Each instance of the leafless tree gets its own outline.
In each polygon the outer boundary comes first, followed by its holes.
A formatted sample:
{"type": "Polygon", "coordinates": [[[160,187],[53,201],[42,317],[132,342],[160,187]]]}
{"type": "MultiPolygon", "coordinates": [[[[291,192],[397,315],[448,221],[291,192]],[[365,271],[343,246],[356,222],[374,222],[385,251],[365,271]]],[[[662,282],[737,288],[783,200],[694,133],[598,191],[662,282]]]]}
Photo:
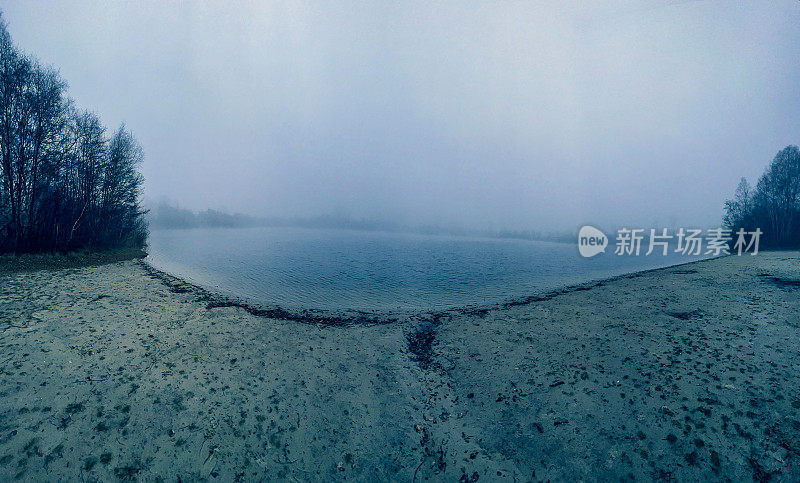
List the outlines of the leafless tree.
{"type": "Polygon", "coordinates": [[[25,55],[13,44],[0,13],[0,251],[24,252],[104,248],[126,245],[142,246],[146,240],[146,229],[139,203],[143,180],[137,169],[144,155],[133,135],[122,126],[109,140],[105,136],[106,130],[97,115],[87,111],[76,111],[66,93],[67,86],[56,70],[25,55]]]}
{"type": "Polygon", "coordinates": [[[778,152],[758,181],[755,190],[752,190],[746,180],[742,179],[733,200],[728,200],[725,205],[726,212],[724,222],[730,229],[746,228],[750,231],[758,227],[764,231],[767,243],[777,247],[800,246],[800,227],[797,222],[800,217],[800,149],[796,146],[788,146],[778,152]]]}

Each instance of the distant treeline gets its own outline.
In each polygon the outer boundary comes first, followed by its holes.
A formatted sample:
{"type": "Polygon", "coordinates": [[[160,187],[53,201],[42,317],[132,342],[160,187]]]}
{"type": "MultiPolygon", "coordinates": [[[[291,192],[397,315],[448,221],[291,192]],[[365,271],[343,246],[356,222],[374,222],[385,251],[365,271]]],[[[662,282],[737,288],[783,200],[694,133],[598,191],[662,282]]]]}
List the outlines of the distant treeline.
{"type": "Polygon", "coordinates": [[[139,201],[143,179],[136,168],[144,156],[133,135],[122,126],[110,136],[95,113],[76,109],[67,94],[67,84],[53,67],[43,65],[35,58],[20,51],[13,43],[0,12],[0,252],[32,252],[114,248],[124,246],[142,247],[146,243],[147,231],[139,201]]]}
{"type": "Polygon", "coordinates": [[[224,227],[228,228],[254,226],[262,225],[257,219],[241,214],[232,214],[210,209],[199,212],[171,205],[166,202],[160,202],[148,212],[148,224],[154,228],[161,228],[178,229],[224,227]]]}
{"type": "Polygon", "coordinates": [[[155,228],[184,229],[193,228],[207,228],[220,227],[229,228],[262,226],[345,229],[394,232],[399,231],[409,231],[404,227],[394,222],[363,219],[355,219],[350,217],[327,214],[309,217],[257,217],[208,209],[197,212],[185,208],[181,208],[162,200],[149,210],[149,225],[155,228]]]}
{"type": "Polygon", "coordinates": [[[210,209],[197,212],[175,206],[165,201],[160,201],[148,213],[148,224],[154,228],[170,229],[259,227],[291,227],[325,229],[340,229],[433,235],[474,236],[507,239],[539,240],[572,243],[575,237],[569,233],[556,233],[546,234],[530,230],[482,230],[434,225],[408,226],[396,222],[365,219],[357,219],[346,216],[328,214],[309,217],[284,218],[278,217],[255,217],[242,214],[232,214],[210,209]]]}
{"type": "Polygon", "coordinates": [[[746,179],[742,178],[737,188],[733,199],[726,201],[724,222],[727,227],[733,230],[735,239],[735,232],[742,228],[749,232],[759,229],[763,232],[761,246],[773,248],[800,248],[800,149],[796,146],[788,146],[776,154],[774,158],[753,188],[746,179]]]}

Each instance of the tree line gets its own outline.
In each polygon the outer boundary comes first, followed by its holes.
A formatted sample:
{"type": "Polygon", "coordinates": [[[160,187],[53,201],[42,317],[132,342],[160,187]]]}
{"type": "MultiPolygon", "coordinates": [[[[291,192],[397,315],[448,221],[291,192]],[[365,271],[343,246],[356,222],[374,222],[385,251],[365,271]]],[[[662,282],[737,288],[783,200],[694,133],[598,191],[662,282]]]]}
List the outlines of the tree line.
{"type": "Polygon", "coordinates": [[[218,210],[208,209],[198,212],[172,205],[165,201],[160,201],[148,211],[148,224],[155,229],[227,228],[262,226],[267,226],[267,220],[236,213],[226,213],[218,210]]]}
{"type": "Polygon", "coordinates": [[[144,154],[133,135],[123,125],[110,135],[96,114],[76,108],[67,93],[67,85],[57,70],[20,51],[13,43],[0,11],[0,253],[52,252],[85,249],[95,250],[122,247],[144,247],[147,230],[140,201],[143,178],[137,170],[144,154]]]}
{"type": "Polygon", "coordinates": [[[760,178],[755,187],[751,186],[746,179],[742,178],[737,188],[733,199],[726,201],[725,208],[724,224],[735,232],[742,228],[749,232],[759,228],[763,232],[761,245],[772,248],[793,248],[800,247],[800,148],[793,146],[788,146],[777,153],[760,178]]]}

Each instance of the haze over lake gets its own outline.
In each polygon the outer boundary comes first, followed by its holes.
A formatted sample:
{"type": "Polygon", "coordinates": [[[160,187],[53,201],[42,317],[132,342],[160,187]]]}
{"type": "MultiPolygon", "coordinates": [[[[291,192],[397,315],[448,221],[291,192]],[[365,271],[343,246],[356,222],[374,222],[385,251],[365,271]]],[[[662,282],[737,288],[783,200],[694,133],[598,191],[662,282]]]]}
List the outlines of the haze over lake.
{"type": "Polygon", "coordinates": [[[209,289],[260,303],[292,309],[407,311],[418,311],[497,303],[558,288],[563,286],[640,270],[672,265],[697,258],[671,253],[664,257],[658,252],[648,256],[616,256],[612,242],[605,253],[590,259],[581,258],[575,244],[523,240],[294,228],[225,228],[178,230],[154,230],[151,234],[148,261],[154,266],[209,289]]]}

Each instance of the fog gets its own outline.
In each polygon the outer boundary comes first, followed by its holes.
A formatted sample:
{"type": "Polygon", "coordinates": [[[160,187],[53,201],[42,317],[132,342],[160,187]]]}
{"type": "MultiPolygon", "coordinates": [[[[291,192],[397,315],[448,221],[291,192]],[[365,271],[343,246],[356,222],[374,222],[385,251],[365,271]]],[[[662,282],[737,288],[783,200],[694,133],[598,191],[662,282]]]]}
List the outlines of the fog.
{"type": "Polygon", "coordinates": [[[800,141],[800,2],[656,1],[635,2],[458,2],[438,4],[334,3],[212,3],[0,2],[11,35],[22,49],[59,68],[78,106],[97,111],[111,128],[124,121],[144,148],[145,196],[152,201],[166,197],[189,209],[213,208],[259,216],[310,216],[330,214],[414,224],[434,224],[501,229],[571,230],[580,224],[718,226],[724,200],[732,195],[740,176],[755,181],[777,150],[800,141]]]}

